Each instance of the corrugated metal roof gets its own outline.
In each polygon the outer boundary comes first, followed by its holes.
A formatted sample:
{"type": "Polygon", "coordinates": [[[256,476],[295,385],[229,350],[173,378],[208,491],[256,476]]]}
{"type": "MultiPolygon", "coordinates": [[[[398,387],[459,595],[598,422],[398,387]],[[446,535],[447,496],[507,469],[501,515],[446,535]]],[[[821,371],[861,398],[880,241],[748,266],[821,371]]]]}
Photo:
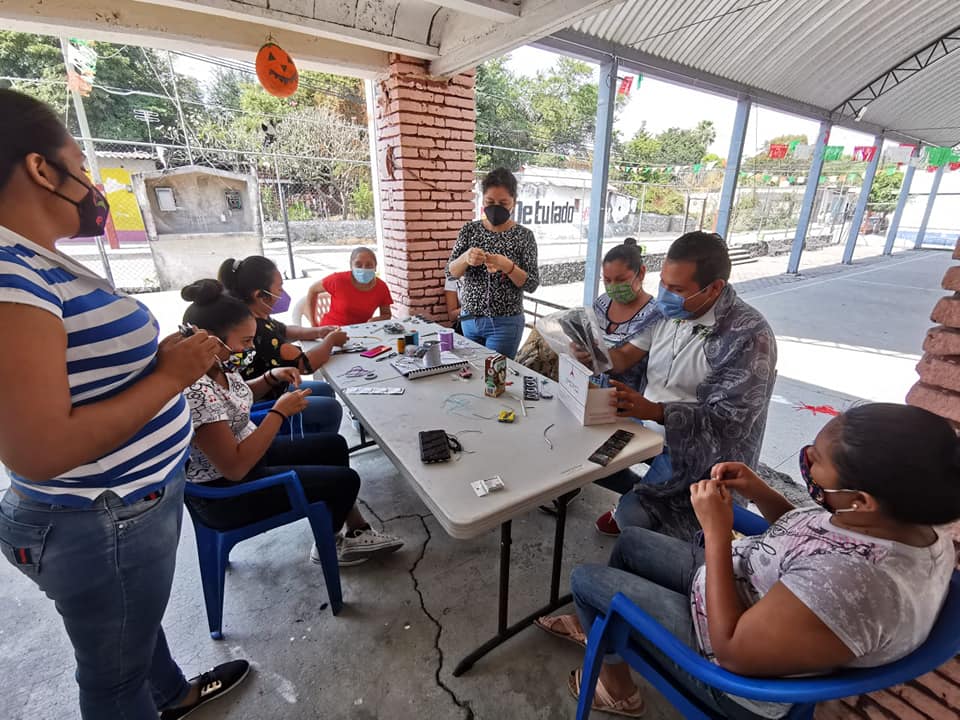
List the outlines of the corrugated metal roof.
{"type": "MultiPolygon", "coordinates": [[[[725,80],[749,93],[752,88],[827,111],[832,111],[866,85],[947,32],[960,27],[960,3],[955,0],[753,0],[630,0],[580,22],[560,36],[620,54],[654,58],[693,79],[705,75],[725,80]]],[[[919,72],[869,105],[863,116],[864,124],[902,132],[934,144],[954,144],[960,141],[960,49],[919,72]]]]}

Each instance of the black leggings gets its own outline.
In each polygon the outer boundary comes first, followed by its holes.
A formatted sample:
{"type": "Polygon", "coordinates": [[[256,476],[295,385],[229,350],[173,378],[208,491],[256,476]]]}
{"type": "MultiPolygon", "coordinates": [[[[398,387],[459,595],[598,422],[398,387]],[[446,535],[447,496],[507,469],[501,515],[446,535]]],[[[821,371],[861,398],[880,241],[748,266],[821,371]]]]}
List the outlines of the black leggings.
{"type": "MultiPolygon", "coordinates": [[[[346,440],[336,433],[309,433],[291,442],[288,436],[278,437],[261,460],[241,482],[251,481],[292,470],[296,472],[309,504],[320,501],[326,503],[331,514],[334,532],[341,528],[358,495],[361,480],[356,472],[349,468],[349,455],[346,440]]],[[[219,530],[227,530],[251,524],[290,510],[286,488],[280,484],[234,498],[214,500],[187,496],[186,505],[206,526],[219,530]]],[[[203,484],[212,487],[234,487],[237,483],[221,478],[203,484]]]]}

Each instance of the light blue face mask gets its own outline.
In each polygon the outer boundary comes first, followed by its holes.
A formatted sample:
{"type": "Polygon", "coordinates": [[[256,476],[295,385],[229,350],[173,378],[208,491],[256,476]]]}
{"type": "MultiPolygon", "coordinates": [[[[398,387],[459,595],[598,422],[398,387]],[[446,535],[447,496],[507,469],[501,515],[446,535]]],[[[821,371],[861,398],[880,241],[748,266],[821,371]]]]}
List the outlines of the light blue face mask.
{"type": "Polygon", "coordinates": [[[685,298],[677,293],[669,290],[661,284],[659,288],[657,299],[657,304],[663,315],[670,319],[676,319],[683,320],[692,318],[695,312],[685,309],[684,304],[686,300],[693,298],[709,289],[709,286],[696,293],[689,298],[685,298]]]}
{"type": "Polygon", "coordinates": [[[376,272],[374,269],[362,268],[356,268],[351,268],[353,277],[357,283],[364,285],[368,284],[374,280],[376,276],[376,272]]]}

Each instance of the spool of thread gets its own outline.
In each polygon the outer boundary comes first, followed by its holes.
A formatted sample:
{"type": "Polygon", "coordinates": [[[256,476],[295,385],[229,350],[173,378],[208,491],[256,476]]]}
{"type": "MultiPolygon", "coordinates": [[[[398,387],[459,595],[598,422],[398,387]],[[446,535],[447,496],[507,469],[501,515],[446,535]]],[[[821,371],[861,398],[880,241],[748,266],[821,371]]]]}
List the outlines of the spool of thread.
{"type": "Polygon", "coordinates": [[[439,332],[439,337],[440,349],[443,351],[452,351],[454,348],[454,331],[451,329],[445,329],[440,331],[439,332]]]}
{"type": "Polygon", "coordinates": [[[407,346],[419,346],[419,335],[418,331],[413,331],[406,334],[404,338],[407,346]]]}
{"type": "Polygon", "coordinates": [[[404,354],[406,346],[406,341],[404,337],[397,338],[397,351],[400,355],[404,354]]]}

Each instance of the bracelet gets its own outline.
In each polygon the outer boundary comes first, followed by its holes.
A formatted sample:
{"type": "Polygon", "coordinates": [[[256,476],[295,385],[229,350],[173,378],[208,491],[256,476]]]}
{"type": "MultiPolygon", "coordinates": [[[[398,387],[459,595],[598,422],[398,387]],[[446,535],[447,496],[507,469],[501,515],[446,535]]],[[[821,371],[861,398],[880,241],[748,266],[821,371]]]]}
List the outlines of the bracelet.
{"type": "Polygon", "coordinates": [[[516,264],[513,260],[512,262],[511,260],[512,264],[511,270],[506,273],[508,277],[509,276],[510,276],[516,268],[516,264]]]}
{"type": "Polygon", "coordinates": [[[273,370],[271,367],[264,376],[266,382],[268,386],[273,387],[278,387],[279,383],[273,374],[273,370]]]}
{"type": "Polygon", "coordinates": [[[275,409],[270,409],[267,414],[275,414],[281,417],[282,421],[283,422],[289,419],[288,418],[288,417],[281,412],[275,409]]]}

